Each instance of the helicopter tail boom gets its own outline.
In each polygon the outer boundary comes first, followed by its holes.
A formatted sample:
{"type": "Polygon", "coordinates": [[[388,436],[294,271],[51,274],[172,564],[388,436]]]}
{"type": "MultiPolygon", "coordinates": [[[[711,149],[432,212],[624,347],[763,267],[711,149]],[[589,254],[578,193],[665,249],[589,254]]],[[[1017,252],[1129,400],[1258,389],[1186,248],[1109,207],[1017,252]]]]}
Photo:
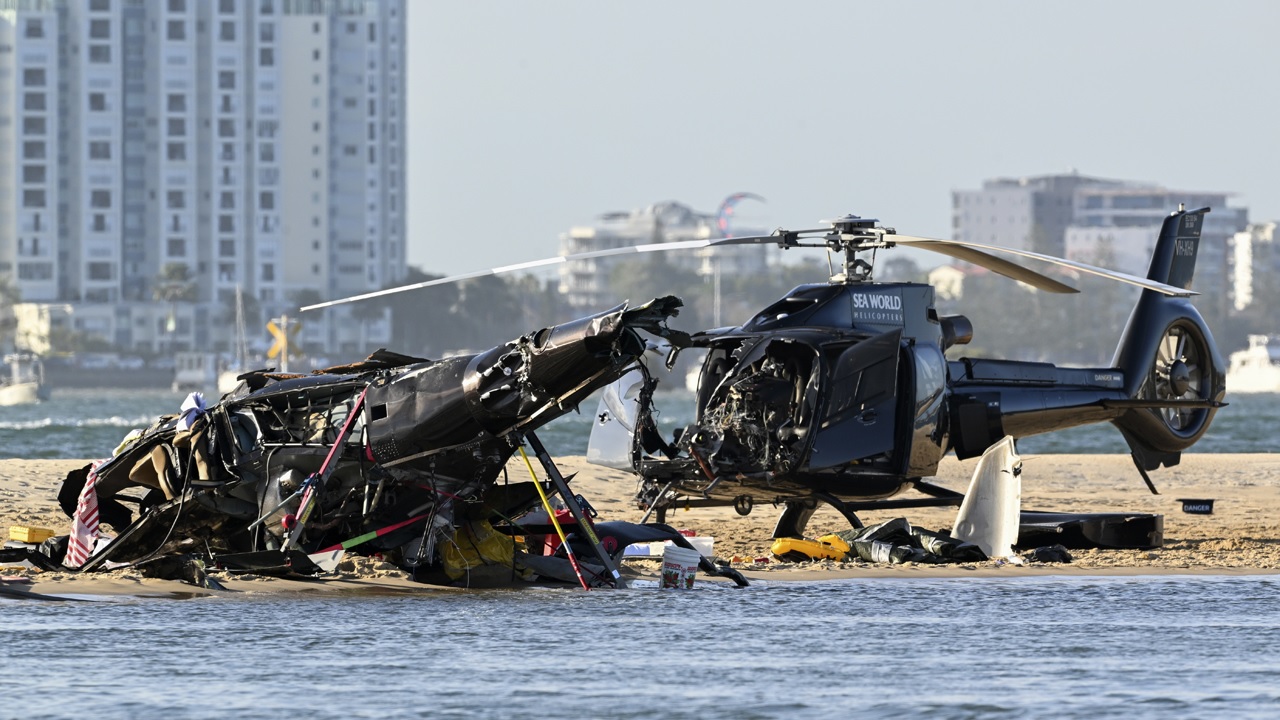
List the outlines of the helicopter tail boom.
{"type": "Polygon", "coordinates": [[[1205,433],[1225,394],[1225,363],[1202,316],[1191,303],[1191,287],[1205,209],[1191,212],[1180,210],[1165,220],[1153,254],[1147,280],[1154,286],[1143,289],[1119,341],[1111,368],[1082,369],[1060,368],[1048,364],[982,359],[951,361],[952,395],[952,445],[959,458],[975,457],[1005,434],[1021,437],[1099,421],[1110,421],[1121,431],[1137,463],[1144,471],[1178,464],[1181,454],[1205,433]]]}

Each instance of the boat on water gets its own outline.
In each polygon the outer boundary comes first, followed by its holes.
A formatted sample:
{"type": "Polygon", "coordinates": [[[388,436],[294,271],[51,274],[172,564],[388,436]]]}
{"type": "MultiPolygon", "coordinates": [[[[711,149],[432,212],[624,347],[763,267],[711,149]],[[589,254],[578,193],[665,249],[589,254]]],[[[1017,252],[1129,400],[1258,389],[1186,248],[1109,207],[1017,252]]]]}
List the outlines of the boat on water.
{"type": "Polygon", "coordinates": [[[0,406],[8,406],[33,403],[48,399],[50,395],[49,388],[45,381],[43,363],[38,355],[24,352],[7,354],[3,358],[3,366],[0,366],[0,406]]]}
{"type": "Polygon", "coordinates": [[[1280,335],[1250,335],[1248,348],[1230,354],[1228,371],[1226,377],[1226,385],[1229,393],[1259,393],[1280,392],[1280,335]]]}
{"type": "Polygon", "coordinates": [[[176,392],[189,392],[193,391],[206,392],[216,389],[218,382],[218,355],[210,352],[178,352],[174,354],[175,368],[172,390],[176,392]]]}
{"type": "Polygon", "coordinates": [[[217,393],[221,396],[233,391],[241,383],[239,376],[246,371],[241,368],[220,370],[216,380],[216,385],[217,393]]]}

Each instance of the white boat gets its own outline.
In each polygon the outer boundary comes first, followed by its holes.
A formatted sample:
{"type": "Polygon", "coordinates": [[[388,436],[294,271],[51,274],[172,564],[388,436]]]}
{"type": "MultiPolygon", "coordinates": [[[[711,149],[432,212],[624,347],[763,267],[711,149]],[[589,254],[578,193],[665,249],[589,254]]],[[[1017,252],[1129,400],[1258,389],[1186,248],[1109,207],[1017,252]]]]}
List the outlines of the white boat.
{"type": "Polygon", "coordinates": [[[0,368],[0,406],[7,406],[32,403],[49,398],[49,390],[44,380],[43,365],[39,357],[31,353],[14,353],[3,356],[3,364],[0,368]]]}
{"type": "Polygon", "coordinates": [[[205,352],[178,352],[174,354],[175,368],[172,390],[176,392],[188,392],[192,391],[209,392],[216,389],[218,381],[217,363],[218,359],[217,354],[205,352]]]}
{"type": "Polygon", "coordinates": [[[227,369],[219,372],[216,382],[217,393],[221,396],[231,392],[237,388],[240,383],[239,376],[244,371],[240,369],[227,369]]]}
{"type": "Polygon", "coordinates": [[[1250,335],[1248,348],[1230,354],[1226,383],[1228,393],[1257,393],[1280,392],[1280,335],[1250,335]]]}

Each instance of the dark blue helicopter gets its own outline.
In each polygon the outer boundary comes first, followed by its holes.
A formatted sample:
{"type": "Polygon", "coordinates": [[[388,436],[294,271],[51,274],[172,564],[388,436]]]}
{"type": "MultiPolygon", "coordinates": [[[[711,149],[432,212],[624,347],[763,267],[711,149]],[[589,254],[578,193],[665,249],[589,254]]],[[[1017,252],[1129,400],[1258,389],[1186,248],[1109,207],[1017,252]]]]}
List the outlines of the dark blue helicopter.
{"type": "Polygon", "coordinates": [[[801,285],[740,326],[693,334],[690,346],[706,350],[696,391],[696,421],[668,441],[659,436],[653,421],[655,379],[643,368],[622,382],[596,420],[600,434],[615,419],[636,430],[627,446],[604,440],[590,452],[603,464],[631,467],[643,480],[637,499],[664,518],[666,508],[730,504],[743,515],[762,502],[784,506],[775,537],[799,536],[820,501],[834,507],[858,527],[857,510],[959,504],[959,493],[928,483],[946,453],[973,458],[1006,435],[1018,438],[1098,422],[1112,422],[1127,441],[1137,468],[1154,492],[1147,471],[1177,464],[1180,454],[1204,434],[1225,394],[1225,365],[1206,324],[1189,299],[1204,210],[1174,212],[1164,223],[1145,279],[1031,252],[900,235],[874,221],[849,215],[820,230],[782,231],[760,238],[732,238],[733,243],[772,241],[783,247],[821,247],[845,253],[844,269],[827,283],[801,285]],[[1144,288],[1120,339],[1110,368],[1066,368],[1047,363],[952,357],[972,336],[972,324],[963,316],[939,316],[930,284],[872,281],[872,267],[857,254],[898,245],[919,247],[954,256],[1050,292],[1076,292],[1070,286],[989,254],[998,251],[1055,263],[1144,288]],[[925,498],[890,500],[908,489],[921,492],[925,498]],[[636,398],[630,408],[618,400],[624,395],[636,398]]]}

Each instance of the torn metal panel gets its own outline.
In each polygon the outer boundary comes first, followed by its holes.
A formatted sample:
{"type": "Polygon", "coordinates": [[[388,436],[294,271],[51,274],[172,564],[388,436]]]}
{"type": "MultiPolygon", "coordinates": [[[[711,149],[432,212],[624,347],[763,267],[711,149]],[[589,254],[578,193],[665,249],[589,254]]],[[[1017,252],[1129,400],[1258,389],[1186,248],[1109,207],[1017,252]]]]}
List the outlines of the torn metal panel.
{"type": "MultiPolygon", "coordinates": [[[[677,313],[681,301],[669,296],[632,309],[625,305],[572,322],[536,331],[484,352],[436,361],[379,351],[365,360],[304,376],[247,372],[240,387],[209,408],[192,398],[183,417],[167,416],[135,435],[94,471],[101,518],[118,532],[116,539],[89,559],[83,570],[170,556],[196,557],[203,562],[311,570],[305,563],[290,561],[296,545],[305,555],[326,548],[380,552],[404,568],[425,572],[440,565],[442,549],[465,546],[452,540],[457,528],[472,529],[511,521],[537,504],[535,493],[498,490],[495,481],[527,433],[573,409],[585,396],[625,375],[648,346],[640,331],[667,337],[666,321],[677,313]]],[[[75,472],[63,486],[64,508],[73,513],[87,473],[75,472]]],[[[177,563],[187,575],[196,576],[190,563],[177,563]]]]}

